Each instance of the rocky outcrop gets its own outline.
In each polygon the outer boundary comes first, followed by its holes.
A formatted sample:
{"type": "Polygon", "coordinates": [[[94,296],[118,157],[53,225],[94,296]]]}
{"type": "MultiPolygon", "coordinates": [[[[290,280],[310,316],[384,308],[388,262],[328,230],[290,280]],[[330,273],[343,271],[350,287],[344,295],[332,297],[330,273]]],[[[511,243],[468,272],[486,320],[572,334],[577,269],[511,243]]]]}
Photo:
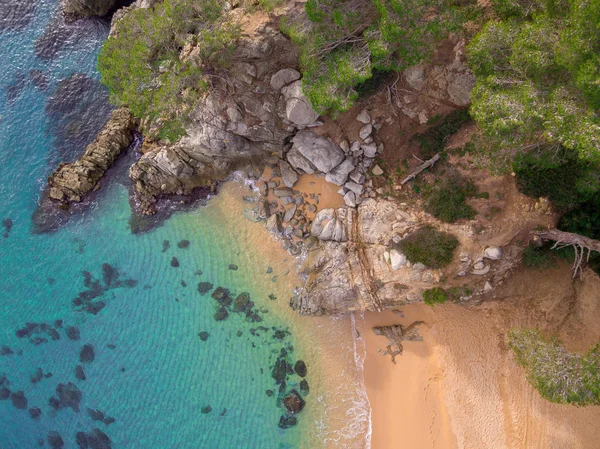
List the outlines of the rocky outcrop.
{"type": "MultiPolygon", "coordinates": [[[[449,62],[441,63],[422,64],[409,68],[403,72],[404,81],[411,90],[406,90],[396,98],[396,103],[403,113],[413,119],[418,119],[420,123],[426,123],[436,112],[441,104],[446,104],[458,107],[465,107],[469,105],[471,100],[471,91],[475,84],[475,77],[466,63],[465,47],[466,43],[463,39],[454,44],[449,62]]],[[[448,50],[440,49],[439,53],[444,53],[448,50]]]]}
{"type": "MultiPolygon", "coordinates": [[[[287,114],[289,98],[302,99],[301,88],[288,89],[289,84],[298,86],[297,55],[294,45],[282,35],[274,23],[267,23],[242,38],[237,45],[231,68],[226,72],[210,77],[212,86],[207,95],[201,100],[191,116],[192,122],[187,129],[187,136],[175,145],[161,145],[148,152],[131,168],[130,173],[143,212],[152,214],[157,197],[164,195],[186,193],[197,187],[210,186],[223,179],[236,170],[243,170],[251,174],[260,174],[267,156],[275,152],[283,154],[285,142],[300,128],[307,125],[298,113],[287,114]]],[[[182,57],[192,59],[201,57],[193,47],[183,48],[182,57]]],[[[295,183],[294,172],[289,169],[286,173],[286,182],[291,185],[295,183]]],[[[316,116],[311,107],[311,117],[316,116]]]]}
{"type": "Polygon", "coordinates": [[[439,281],[440,275],[439,271],[426,269],[422,264],[412,265],[409,261],[395,271],[390,264],[389,252],[402,237],[418,227],[417,221],[395,203],[382,199],[367,199],[356,208],[325,209],[319,212],[312,223],[311,234],[319,240],[318,248],[310,250],[300,272],[307,277],[305,285],[291,300],[291,306],[301,313],[314,315],[344,313],[351,311],[382,310],[398,305],[410,303],[420,300],[422,290],[439,281]]]}
{"type": "Polygon", "coordinates": [[[80,202],[85,195],[93,190],[106,171],[113,163],[120,153],[132,143],[135,124],[134,117],[128,109],[122,108],[113,111],[108,121],[93,143],[87,146],[83,155],[73,163],[62,163],[48,179],[50,188],[49,197],[54,200],[65,203],[72,202],[80,202]]]}
{"type": "Polygon", "coordinates": [[[293,157],[287,159],[294,168],[304,170],[304,167],[309,167],[310,172],[320,171],[324,173],[328,173],[340,164],[344,159],[344,153],[341,148],[330,140],[320,136],[312,131],[306,130],[298,132],[293,139],[293,157]]]}
{"type": "Polygon", "coordinates": [[[71,19],[76,19],[86,17],[97,16],[101,17],[106,15],[114,8],[118,5],[119,1],[117,0],[62,0],[62,9],[64,14],[71,19]]]}

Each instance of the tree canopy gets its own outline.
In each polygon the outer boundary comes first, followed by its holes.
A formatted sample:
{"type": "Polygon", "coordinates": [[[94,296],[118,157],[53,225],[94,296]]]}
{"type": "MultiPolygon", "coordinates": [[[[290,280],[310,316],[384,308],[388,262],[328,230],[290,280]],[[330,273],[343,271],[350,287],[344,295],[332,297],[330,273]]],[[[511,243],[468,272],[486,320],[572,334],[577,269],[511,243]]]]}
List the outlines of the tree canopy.
{"type": "Polygon", "coordinates": [[[129,12],[117,22],[115,31],[106,41],[99,55],[98,66],[102,76],[102,82],[108,87],[114,104],[128,106],[137,118],[148,118],[160,128],[160,136],[174,140],[181,136],[187,115],[197,102],[199,96],[206,87],[203,69],[212,65],[224,65],[232,52],[240,29],[235,25],[223,20],[224,3],[218,0],[166,0],[153,8],[139,8],[129,12]],[[181,58],[181,51],[186,45],[196,51],[196,58],[181,58]]]}
{"type": "Polygon", "coordinates": [[[491,20],[468,45],[468,57],[477,80],[472,96],[471,114],[494,147],[511,154],[539,145],[553,145],[572,150],[584,160],[600,162],[600,0],[594,0],[497,0],[493,3],[500,20],[491,20]]]}

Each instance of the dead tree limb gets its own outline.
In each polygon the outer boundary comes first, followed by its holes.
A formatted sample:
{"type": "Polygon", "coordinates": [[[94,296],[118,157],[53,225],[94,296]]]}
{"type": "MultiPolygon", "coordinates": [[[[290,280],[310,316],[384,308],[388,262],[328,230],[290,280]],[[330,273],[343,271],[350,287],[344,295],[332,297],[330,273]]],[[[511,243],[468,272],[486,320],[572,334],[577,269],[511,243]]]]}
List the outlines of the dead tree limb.
{"type": "Polygon", "coordinates": [[[590,254],[593,251],[600,253],[600,241],[589,238],[578,234],[561,231],[557,229],[550,229],[552,230],[536,232],[536,236],[540,239],[555,242],[551,249],[558,249],[571,246],[574,250],[575,256],[572,268],[574,278],[579,273],[582,278],[583,274],[583,265],[589,261],[590,254]]]}
{"type": "Polygon", "coordinates": [[[423,171],[428,168],[433,166],[440,158],[440,154],[438,153],[430,159],[425,162],[419,166],[408,176],[400,183],[403,185],[413,179],[423,171]]]}

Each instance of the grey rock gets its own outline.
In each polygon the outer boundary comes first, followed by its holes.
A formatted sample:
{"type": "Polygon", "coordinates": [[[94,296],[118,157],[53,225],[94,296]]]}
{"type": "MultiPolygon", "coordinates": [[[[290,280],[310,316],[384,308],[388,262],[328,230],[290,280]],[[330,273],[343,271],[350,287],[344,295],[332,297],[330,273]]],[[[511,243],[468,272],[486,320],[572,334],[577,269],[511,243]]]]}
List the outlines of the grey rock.
{"type": "Polygon", "coordinates": [[[362,149],[365,156],[366,157],[371,158],[375,158],[377,154],[377,149],[376,145],[362,145],[361,148],[362,149]]]}
{"type": "Polygon", "coordinates": [[[271,87],[276,90],[280,90],[284,87],[301,78],[301,74],[297,70],[290,68],[286,68],[280,70],[273,75],[272,76],[270,82],[271,87]]]}
{"type": "Polygon", "coordinates": [[[290,222],[294,216],[296,212],[297,208],[296,204],[292,204],[291,207],[286,210],[283,219],[283,221],[287,223],[288,222],[290,222]]]}
{"type": "Polygon", "coordinates": [[[354,192],[357,196],[362,194],[364,189],[364,187],[363,186],[352,181],[349,181],[343,186],[349,190],[354,192]]]}
{"type": "Polygon", "coordinates": [[[293,169],[288,162],[281,160],[279,163],[283,183],[288,187],[291,188],[295,185],[298,180],[298,175],[293,169]]]}
{"type": "Polygon", "coordinates": [[[368,124],[367,124],[360,129],[359,133],[359,137],[363,140],[367,139],[371,134],[373,129],[372,125],[368,124]]]}
{"type": "Polygon", "coordinates": [[[341,186],[345,183],[348,178],[349,174],[355,169],[352,158],[346,158],[343,162],[326,174],[325,181],[341,186]]]}
{"type": "Polygon", "coordinates": [[[390,260],[390,264],[393,270],[397,270],[406,265],[407,259],[407,257],[402,253],[394,249],[393,249],[389,251],[390,260]]]}
{"type": "Polygon", "coordinates": [[[278,187],[273,190],[274,195],[277,197],[289,197],[293,196],[293,192],[291,188],[287,187],[278,187]]]}
{"type": "Polygon", "coordinates": [[[490,266],[488,265],[487,264],[484,268],[480,269],[474,269],[471,273],[474,275],[479,275],[481,276],[487,274],[490,270],[490,266]]]}
{"type": "Polygon", "coordinates": [[[297,148],[293,148],[287,153],[286,157],[291,166],[298,170],[301,170],[305,173],[310,174],[314,174],[317,169],[312,163],[299,152],[297,148]]]}
{"type": "Polygon", "coordinates": [[[492,260],[499,260],[501,259],[503,255],[503,251],[501,247],[489,247],[485,249],[483,257],[492,260]]]}
{"type": "Polygon", "coordinates": [[[359,184],[363,184],[365,181],[365,177],[360,171],[356,170],[355,170],[351,172],[349,176],[351,180],[359,184]]]}
{"type": "Polygon", "coordinates": [[[121,108],[112,112],[110,118],[93,143],[87,146],[83,155],[72,163],[62,163],[48,179],[50,190],[49,195],[51,199],[62,202],[80,202],[83,197],[94,189],[99,181],[114,162],[120,153],[132,142],[135,123],[133,115],[127,108],[121,108]]]}
{"type": "Polygon", "coordinates": [[[290,98],[286,104],[286,118],[298,126],[306,126],[314,123],[318,119],[319,115],[312,107],[307,100],[299,98],[290,98]]]}
{"type": "Polygon", "coordinates": [[[371,122],[371,118],[367,110],[365,109],[364,109],[357,115],[356,120],[364,124],[368,124],[371,122]]]}
{"type": "Polygon", "coordinates": [[[356,197],[355,193],[351,191],[349,191],[344,195],[343,199],[345,203],[348,207],[353,207],[353,208],[357,206],[356,197]]]}
{"type": "MultiPolygon", "coordinates": [[[[344,160],[344,152],[336,145],[331,141],[309,130],[304,130],[298,132],[293,139],[293,147],[313,165],[321,172],[326,173],[330,171],[344,160]]],[[[288,154],[288,162],[289,160],[289,152],[288,154]]],[[[295,165],[290,161],[293,166],[295,165]]]]}
{"type": "Polygon", "coordinates": [[[311,234],[321,240],[325,241],[330,240],[340,242],[347,240],[346,229],[346,219],[348,214],[348,210],[344,208],[338,209],[323,209],[317,213],[311,227],[311,234]]]}
{"type": "Polygon", "coordinates": [[[281,225],[280,218],[278,214],[272,214],[268,219],[266,223],[266,229],[272,234],[276,236],[280,236],[283,232],[283,229],[281,225]]]}
{"type": "Polygon", "coordinates": [[[383,171],[379,166],[380,165],[375,165],[372,170],[372,174],[376,176],[380,176],[383,175],[384,172],[383,171]]]}
{"type": "Polygon", "coordinates": [[[62,4],[63,12],[68,16],[74,19],[95,16],[105,16],[110,10],[116,6],[118,0],[62,0],[62,4]]]}

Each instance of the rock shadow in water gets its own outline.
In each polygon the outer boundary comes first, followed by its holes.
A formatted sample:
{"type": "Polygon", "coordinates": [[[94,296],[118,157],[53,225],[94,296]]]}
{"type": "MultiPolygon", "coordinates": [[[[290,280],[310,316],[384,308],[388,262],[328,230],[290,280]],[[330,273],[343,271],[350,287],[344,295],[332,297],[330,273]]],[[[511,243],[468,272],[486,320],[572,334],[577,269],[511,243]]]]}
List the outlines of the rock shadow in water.
{"type": "Polygon", "coordinates": [[[48,61],[58,57],[61,51],[74,48],[85,45],[86,42],[94,42],[103,41],[107,37],[110,30],[110,18],[88,18],[73,22],[66,22],[61,11],[57,11],[54,15],[42,34],[38,37],[34,44],[35,55],[42,60],[48,61]]]}

